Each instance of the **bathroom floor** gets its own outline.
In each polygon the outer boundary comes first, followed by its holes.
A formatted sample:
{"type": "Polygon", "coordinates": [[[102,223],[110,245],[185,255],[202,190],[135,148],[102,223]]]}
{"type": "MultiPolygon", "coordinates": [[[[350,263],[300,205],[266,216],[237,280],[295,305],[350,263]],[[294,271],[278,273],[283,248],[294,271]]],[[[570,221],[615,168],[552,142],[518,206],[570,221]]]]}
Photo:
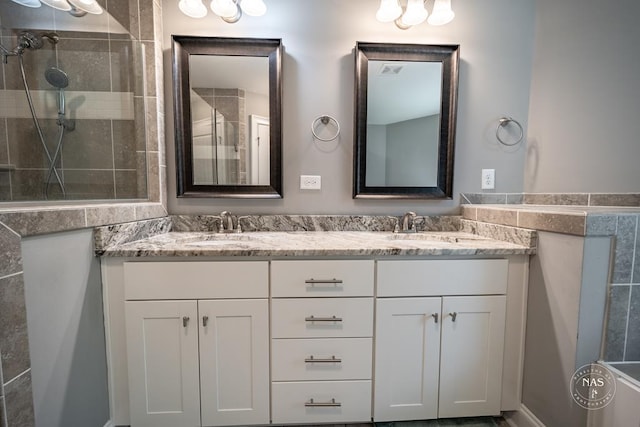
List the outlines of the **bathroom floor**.
{"type": "Polygon", "coordinates": [[[473,417],[471,418],[441,419],[436,420],[412,421],[374,423],[322,425],[314,426],[308,425],[304,427],[392,427],[509,427],[504,419],[500,417],[473,417]]]}

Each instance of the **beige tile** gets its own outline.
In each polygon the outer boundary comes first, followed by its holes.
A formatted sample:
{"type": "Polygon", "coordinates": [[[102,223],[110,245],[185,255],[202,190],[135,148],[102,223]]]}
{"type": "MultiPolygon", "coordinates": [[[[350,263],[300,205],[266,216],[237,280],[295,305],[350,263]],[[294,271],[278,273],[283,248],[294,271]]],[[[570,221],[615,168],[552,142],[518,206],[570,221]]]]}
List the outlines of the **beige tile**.
{"type": "Polygon", "coordinates": [[[520,211],[518,218],[518,226],[537,230],[584,236],[585,234],[586,215],[582,214],[568,214],[544,212],[534,212],[520,211]]]}
{"type": "Polygon", "coordinates": [[[524,193],[524,204],[545,205],[577,205],[584,206],[588,205],[589,195],[580,193],[524,193]]]}
{"type": "Polygon", "coordinates": [[[589,206],[624,206],[635,207],[640,206],[640,194],[635,193],[623,194],[606,194],[594,193],[590,195],[589,206]]]}
{"type": "Polygon", "coordinates": [[[501,209],[484,208],[477,206],[477,220],[483,222],[493,223],[513,226],[517,226],[517,211],[513,210],[501,209]]]}
{"type": "Polygon", "coordinates": [[[474,205],[474,207],[463,205],[461,207],[461,213],[464,219],[474,220],[474,222],[477,218],[477,209],[474,205]]]}

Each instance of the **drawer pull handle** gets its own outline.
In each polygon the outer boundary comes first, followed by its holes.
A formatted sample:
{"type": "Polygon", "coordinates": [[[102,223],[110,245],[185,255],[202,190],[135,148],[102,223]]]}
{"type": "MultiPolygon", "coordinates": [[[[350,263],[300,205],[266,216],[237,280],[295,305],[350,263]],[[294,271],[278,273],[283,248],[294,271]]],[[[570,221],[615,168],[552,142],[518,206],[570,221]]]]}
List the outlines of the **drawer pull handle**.
{"type": "Polygon", "coordinates": [[[335,398],[332,398],[330,402],[315,402],[312,398],[307,402],[305,402],[305,407],[340,407],[343,405],[339,402],[335,402],[335,398]]]}
{"type": "Polygon", "coordinates": [[[185,328],[186,328],[189,322],[190,318],[187,316],[183,316],[182,321],[184,329],[185,328]]]}
{"type": "Polygon", "coordinates": [[[313,278],[305,280],[305,284],[342,284],[344,280],[332,278],[334,279],[314,279],[313,278]]]}
{"type": "Polygon", "coordinates": [[[342,361],[341,359],[337,358],[333,355],[332,354],[331,358],[320,358],[318,359],[313,356],[309,356],[311,357],[305,359],[305,363],[341,363],[342,361]]]}
{"type": "Polygon", "coordinates": [[[433,313],[431,316],[433,317],[436,324],[438,323],[438,319],[439,317],[438,313],[433,313]]]}
{"type": "Polygon", "coordinates": [[[452,312],[454,313],[449,313],[449,314],[451,317],[452,318],[452,322],[455,322],[456,321],[457,313],[458,312],[452,312]]]}
{"type": "Polygon", "coordinates": [[[205,315],[202,319],[203,327],[207,327],[208,323],[209,317],[205,315]]]}
{"type": "Polygon", "coordinates": [[[312,316],[306,317],[305,320],[307,322],[342,322],[343,320],[344,319],[335,316],[329,317],[316,317],[312,316]]]}

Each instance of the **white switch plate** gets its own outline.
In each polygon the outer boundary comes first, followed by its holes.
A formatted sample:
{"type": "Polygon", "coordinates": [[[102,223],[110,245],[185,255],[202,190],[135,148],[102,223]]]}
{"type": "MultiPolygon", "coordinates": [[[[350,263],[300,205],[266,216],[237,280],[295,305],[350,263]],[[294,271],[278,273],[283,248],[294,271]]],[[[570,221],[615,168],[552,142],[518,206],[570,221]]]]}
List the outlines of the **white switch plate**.
{"type": "Polygon", "coordinates": [[[321,176],[317,175],[300,175],[300,189],[309,190],[321,190],[321,176]]]}
{"type": "Polygon", "coordinates": [[[482,172],[481,189],[485,190],[494,189],[495,189],[495,169],[482,169],[482,172]]]}

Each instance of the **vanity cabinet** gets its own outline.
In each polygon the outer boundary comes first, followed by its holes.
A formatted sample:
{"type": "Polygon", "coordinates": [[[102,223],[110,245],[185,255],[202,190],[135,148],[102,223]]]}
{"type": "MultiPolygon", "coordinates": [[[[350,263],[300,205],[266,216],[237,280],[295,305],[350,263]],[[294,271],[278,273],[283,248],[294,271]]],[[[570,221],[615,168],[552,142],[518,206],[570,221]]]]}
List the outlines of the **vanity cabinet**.
{"type": "Polygon", "coordinates": [[[390,256],[377,259],[255,259],[244,257],[231,260],[183,258],[145,259],[106,258],[102,260],[112,423],[135,427],[336,424],[490,415],[520,409],[528,267],[527,256],[509,256],[502,258],[406,258],[390,256]]]}
{"type": "Polygon", "coordinates": [[[271,308],[272,330],[272,423],[281,424],[371,422],[374,262],[370,260],[294,260],[290,261],[273,261],[271,265],[271,281],[272,297],[271,308]]]}
{"type": "Polygon", "coordinates": [[[501,410],[502,381],[508,264],[507,260],[417,260],[413,261],[378,261],[378,297],[376,303],[374,421],[388,421],[491,415],[498,415],[501,410]]]}
{"type": "Polygon", "coordinates": [[[185,263],[198,265],[187,266],[182,263],[130,263],[125,265],[125,276],[127,299],[125,303],[131,422],[132,427],[173,427],[269,424],[269,364],[268,263],[242,263],[185,263]],[[207,275],[198,277],[197,284],[186,280],[169,284],[175,274],[186,273],[189,267],[207,270],[207,275]],[[166,292],[172,286],[176,288],[184,287],[187,300],[176,300],[172,290],[166,292]],[[246,298],[251,295],[259,298],[246,298]]]}

